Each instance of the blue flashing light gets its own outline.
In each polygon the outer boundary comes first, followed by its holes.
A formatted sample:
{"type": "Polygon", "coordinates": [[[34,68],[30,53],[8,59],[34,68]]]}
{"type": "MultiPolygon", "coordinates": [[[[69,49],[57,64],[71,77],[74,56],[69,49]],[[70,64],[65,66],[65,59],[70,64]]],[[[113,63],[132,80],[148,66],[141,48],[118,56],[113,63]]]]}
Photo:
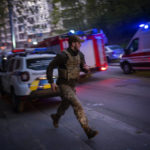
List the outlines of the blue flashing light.
{"type": "Polygon", "coordinates": [[[82,31],[76,31],[76,34],[79,35],[84,35],[84,32],[82,31]]]}
{"type": "Polygon", "coordinates": [[[95,28],[93,29],[92,30],[92,34],[97,34],[98,32],[99,31],[95,28]]]}
{"type": "Polygon", "coordinates": [[[149,27],[149,25],[147,23],[145,26],[144,24],[144,29],[148,29],[149,27]]]}
{"type": "Polygon", "coordinates": [[[70,33],[75,34],[75,30],[70,30],[70,33]]]}
{"type": "Polygon", "coordinates": [[[145,26],[145,24],[140,24],[139,27],[141,28],[145,26]]]}
{"type": "Polygon", "coordinates": [[[33,51],[33,53],[38,52],[43,52],[47,51],[48,48],[46,47],[42,48],[35,48],[33,51]]]}

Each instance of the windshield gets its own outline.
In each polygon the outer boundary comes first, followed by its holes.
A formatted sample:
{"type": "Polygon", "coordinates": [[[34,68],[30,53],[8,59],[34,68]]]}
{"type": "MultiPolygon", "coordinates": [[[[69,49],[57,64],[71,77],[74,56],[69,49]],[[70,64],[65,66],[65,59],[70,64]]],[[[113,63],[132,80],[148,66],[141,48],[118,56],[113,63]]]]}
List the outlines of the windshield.
{"type": "Polygon", "coordinates": [[[52,60],[54,57],[45,57],[47,58],[43,57],[45,58],[37,58],[27,59],[27,67],[28,69],[37,70],[46,70],[49,64],[52,60]]]}

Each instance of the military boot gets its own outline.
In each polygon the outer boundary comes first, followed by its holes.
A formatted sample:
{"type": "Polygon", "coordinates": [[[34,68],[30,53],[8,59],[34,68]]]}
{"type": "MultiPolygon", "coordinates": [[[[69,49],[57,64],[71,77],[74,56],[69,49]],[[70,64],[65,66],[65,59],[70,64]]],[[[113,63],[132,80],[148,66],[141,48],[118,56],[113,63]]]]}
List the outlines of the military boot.
{"type": "Polygon", "coordinates": [[[57,128],[58,128],[59,117],[55,114],[51,114],[51,119],[52,117],[54,127],[57,128]]]}
{"type": "Polygon", "coordinates": [[[88,127],[89,128],[84,128],[86,134],[89,140],[90,139],[94,137],[98,134],[98,131],[94,130],[92,130],[92,129],[88,127]]]}
{"type": "Polygon", "coordinates": [[[94,130],[90,130],[90,132],[89,130],[87,134],[88,138],[89,139],[90,139],[94,137],[98,134],[98,131],[94,130]]]}

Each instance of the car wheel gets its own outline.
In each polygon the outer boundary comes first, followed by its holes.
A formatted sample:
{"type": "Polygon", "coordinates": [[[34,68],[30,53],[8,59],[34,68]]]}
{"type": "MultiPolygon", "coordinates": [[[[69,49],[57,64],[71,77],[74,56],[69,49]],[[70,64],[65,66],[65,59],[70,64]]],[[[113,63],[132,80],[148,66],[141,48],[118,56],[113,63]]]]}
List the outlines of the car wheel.
{"type": "Polygon", "coordinates": [[[16,96],[14,90],[11,90],[11,99],[14,111],[20,113],[18,112],[23,112],[24,108],[24,104],[23,101],[20,100],[18,96],[16,96]]]}
{"type": "Polygon", "coordinates": [[[126,74],[130,74],[132,72],[132,68],[130,64],[128,63],[124,63],[123,66],[123,72],[126,74]]]}

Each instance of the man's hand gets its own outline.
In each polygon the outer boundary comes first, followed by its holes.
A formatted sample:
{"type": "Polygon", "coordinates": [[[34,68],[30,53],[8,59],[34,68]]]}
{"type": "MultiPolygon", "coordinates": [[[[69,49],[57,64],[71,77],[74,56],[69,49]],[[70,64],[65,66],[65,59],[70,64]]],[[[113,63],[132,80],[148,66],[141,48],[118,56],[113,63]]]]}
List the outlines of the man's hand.
{"type": "Polygon", "coordinates": [[[89,78],[91,76],[91,72],[89,66],[85,64],[84,64],[83,68],[87,71],[86,76],[86,78],[89,78]]]}
{"type": "Polygon", "coordinates": [[[84,69],[88,72],[86,73],[90,73],[90,69],[88,65],[86,64],[84,64],[83,66],[83,70],[84,69]]]}
{"type": "Polygon", "coordinates": [[[57,84],[53,83],[51,83],[51,87],[53,92],[56,92],[58,87],[57,84]]]}

